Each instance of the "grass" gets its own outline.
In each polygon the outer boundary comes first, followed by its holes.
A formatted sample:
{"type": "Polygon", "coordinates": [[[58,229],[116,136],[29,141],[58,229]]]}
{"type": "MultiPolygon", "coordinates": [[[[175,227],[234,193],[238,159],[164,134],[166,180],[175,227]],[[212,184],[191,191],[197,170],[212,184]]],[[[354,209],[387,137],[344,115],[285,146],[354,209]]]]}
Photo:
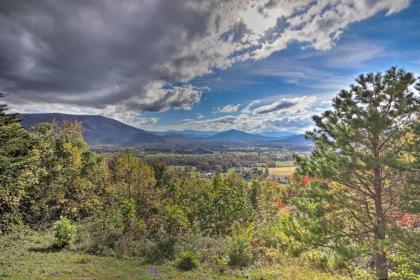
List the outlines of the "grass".
{"type": "Polygon", "coordinates": [[[99,279],[103,280],[112,279],[187,279],[191,280],[196,279],[299,279],[327,280],[344,278],[306,268],[292,261],[288,264],[276,265],[261,268],[253,267],[240,271],[230,271],[224,274],[201,267],[195,271],[183,272],[177,270],[173,262],[168,262],[161,264],[145,264],[135,259],[123,259],[114,257],[96,256],[78,252],[72,249],[56,250],[52,248],[53,239],[50,233],[26,232],[7,236],[0,236],[0,279],[65,279],[85,279],[99,279]]]}

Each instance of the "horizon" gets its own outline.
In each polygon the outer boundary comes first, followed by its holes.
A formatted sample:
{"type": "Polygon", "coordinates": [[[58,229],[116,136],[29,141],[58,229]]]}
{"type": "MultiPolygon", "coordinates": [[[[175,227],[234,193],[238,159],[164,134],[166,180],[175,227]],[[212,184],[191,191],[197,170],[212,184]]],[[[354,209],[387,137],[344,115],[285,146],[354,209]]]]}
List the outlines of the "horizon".
{"type": "Polygon", "coordinates": [[[338,1],[334,6],[312,1],[301,5],[276,1],[252,1],[248,3],[237,1],[205,1],[201,4],[176,1],[169,4],[158,1],[143,3],[127,0],[123,6],[112,2],[68,3],[60,5],[41,0],[28,3],[0,3],[0,19],[3,23],[0,27],[0,91],[8,94],[5,100],[15,113],[59,113],[81,115],[101,115],[147,131],[223,131],[234,129],[251,133],[280,132],[301,133],[313,127],[311,117],[330,108],[332,98],[342,89],[347,89],[359,73],[382,72],[394,65],[420,76],[420,35],[417,31],[420,27],[420,2],[406,0],[390,1],[358,1],[353,5],[347,5],[338,1]],[[192,18],[193,25],[185,18],[192,18]]]}
{"type": "MultiPolygon", "coordinates": [[[[151,133],[171,133],[194,132],[209,133],[213,135],[224,132],[233,131],[244,132],[250,134],[266,136],[269,134],[278,133],[282,133],[282,136],[267,136],[270,137],[285,137],[302,134],[298,132],[279,131],[281,130],[275,131],[263,131],[259,133],[241,130],[233,128],[222,130],[206,130],[194,129],[172,130],[144,130],[151,133]]],[[[116,121],[134,128],[138,129],[142,129],[123,122],[106,116],[101,115],[87,114],[70,114],[55,112],[48,112],[44,113],[17,113],[23,115],[43,115],[47,114],[56,115],[66,115],[78,117],[101,117],[116,121]]]]}

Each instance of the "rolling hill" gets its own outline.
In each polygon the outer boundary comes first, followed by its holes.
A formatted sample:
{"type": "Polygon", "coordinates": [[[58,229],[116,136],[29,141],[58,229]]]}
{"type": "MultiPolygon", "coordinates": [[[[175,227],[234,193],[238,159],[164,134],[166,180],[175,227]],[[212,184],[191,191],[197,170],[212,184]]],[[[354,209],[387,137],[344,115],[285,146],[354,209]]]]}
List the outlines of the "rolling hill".
{"type": "Polygon", "coordinates": [[[275,139],[275,138],[263,136],[258,134],[253,134],[245,132],[238,130],[233,129],[225,131],[216,134],[212,136],[206,138],[206,139],[211,141],[226,142],[249,142],[266,141],[270,141],[275,139]]]}
{"type": "Polygon", "coordinates": [[[189,130],[178,130],[180,131],[172,130],[168,130],[170,131],[165,131],[153,132],[154,134],[162,136],[173,136],[180,137],[180,136],[184,137],[193,138],[203,138],[207,137],[212,136],[218,133],[219,132],[213,131],[209,131],[189,130]]]}
{"type": "Polygon", "coordinates": [[[53,113],[45,113],[41,114],[21,114],[23,128],[30,129],[37,124],[43,122],[50,122],[77,121],[81,122],[84,132],[84,138],[89,145],[105,145],[128,146],[132,146],[137,144],[156,143],[165,143],[165,138],[141,129],[135,128],[113,119],[96,115],[76,115],[53,113]]]}

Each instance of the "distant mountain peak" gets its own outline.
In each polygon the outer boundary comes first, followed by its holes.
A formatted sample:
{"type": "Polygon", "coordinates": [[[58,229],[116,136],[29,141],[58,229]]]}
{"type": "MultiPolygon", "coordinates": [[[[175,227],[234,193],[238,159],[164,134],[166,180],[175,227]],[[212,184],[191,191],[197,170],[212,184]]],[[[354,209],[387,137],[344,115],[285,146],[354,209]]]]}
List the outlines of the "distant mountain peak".
{"type": "Polygon", "coordinates": [[[38,114],[21,114],[22,124],[26,129],[30,129],[39,123],[46,122],[50,122],[77,121],[81,122],[84,132],[85,141],[90,145],[105,145],[128,146],[132,146],[137,144],[154,143],[161,143],[165,142],[165,138],[151,133],[147,131],[133,127],[113,119],[98,115],[76,115],[57,113],[42,113],[38,114]]]}

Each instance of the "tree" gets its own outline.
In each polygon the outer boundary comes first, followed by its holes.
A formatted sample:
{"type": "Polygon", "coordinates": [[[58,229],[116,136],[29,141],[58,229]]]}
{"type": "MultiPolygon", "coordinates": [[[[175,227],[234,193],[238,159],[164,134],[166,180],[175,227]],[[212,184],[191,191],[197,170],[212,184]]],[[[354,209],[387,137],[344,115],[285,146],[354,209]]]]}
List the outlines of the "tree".
{"type": "Polygon", "coordinates": [[[152,212],[156,212],[160,202],[158,190],[155,188],[156,182],[153,168],[140,159],[136,154],[129,150],[126,150],[113,159],[112,164],[113,180],[118,192],[125,192],[125,195],[128,200],[134,199],[137,210],[139,214],[146,214],[152,212]]]}
{"type": "Polygon", "coordinates": [[[25,222],[33,226],[45,225],[57,219],[62,215],[75,219],[81,219],[92,214],[96,207],[101,201],[100,197],[104,191],[106,176],[105,166],[101,157],[88,150],[88,146],[83,139],[81,123],[76,122],[65,122],[61,123],[41,123],[31,129],[30,134],[34,141],[32,152],[34,160],[33,167],[36,171],[37,179],[33,184],[28,185],[20,207],[21,212],[24,216],[25,222]]]}
{"type": "MultiPolygon", "coordinates": [[[[299,173],[316,178],[320,182],[310,185],[306,193],[308,199],[305,209],[319,216],[329,213],[332,220],[322,220],[329,231],[338,240],[351,239],[357,242],[365,242],[373,255],[377,279],[388,279],[387,250],[392,233],[390,229],[393,221],[389,218],[391,213],[399,210],[404,202],[401,198],[412,199],[406,196],[407,186],[419,185],[413,179],[418,173],[418,160],[415,154],[419,149],[419,130],[414,128],[419,125],[420,101],[419,97],[420,83],[415,86],[416,80],[412,74],[396,68],[391,68],[385,73],[368,74],[359,76],[349,90],[342,90],[333,100],[333,109],[313,117],[316,128],[305,136],[315,142],[315,148],[309,158],[297,157],[297,162],[300,166],[299,173]],[[323,200],[315,200],[315,195],[323,200]]],[[[316,240],[325,244],[328,240],[316,240]]]]}
{"type": "Polygon", "coordinates": [[[239,175],[233,172],[229,172],[227,175],[221,176],[220,174],[216,174],[213,179],[212,185],[208,189],[204,189],[198,200],[197,206],[199,207],[198,214],[202,228],[206,230],[211,230],[212,233],[218,235],[225,234],[231,232],[233,224],[237,222],[244,224],[251,220],[251,213],[252,207],[247,196],[246,189],[246,184],[239,175]]]}
{"type": "MultiPolygon", "coordinates": [[[[8,106],[5,104],[0,104],[0,234],[9,230],[11,225],[20,221],[21,217],[19,210],[19,205],[25,191],[25,187],[33,178],[32,173],[31,162],[32,158],[31,153],[32,140],[28,132],[22,128],[17,114],[7,114],[8,106]]],[[[1,98],[5,94],[0,94],[1,98]]]]}

